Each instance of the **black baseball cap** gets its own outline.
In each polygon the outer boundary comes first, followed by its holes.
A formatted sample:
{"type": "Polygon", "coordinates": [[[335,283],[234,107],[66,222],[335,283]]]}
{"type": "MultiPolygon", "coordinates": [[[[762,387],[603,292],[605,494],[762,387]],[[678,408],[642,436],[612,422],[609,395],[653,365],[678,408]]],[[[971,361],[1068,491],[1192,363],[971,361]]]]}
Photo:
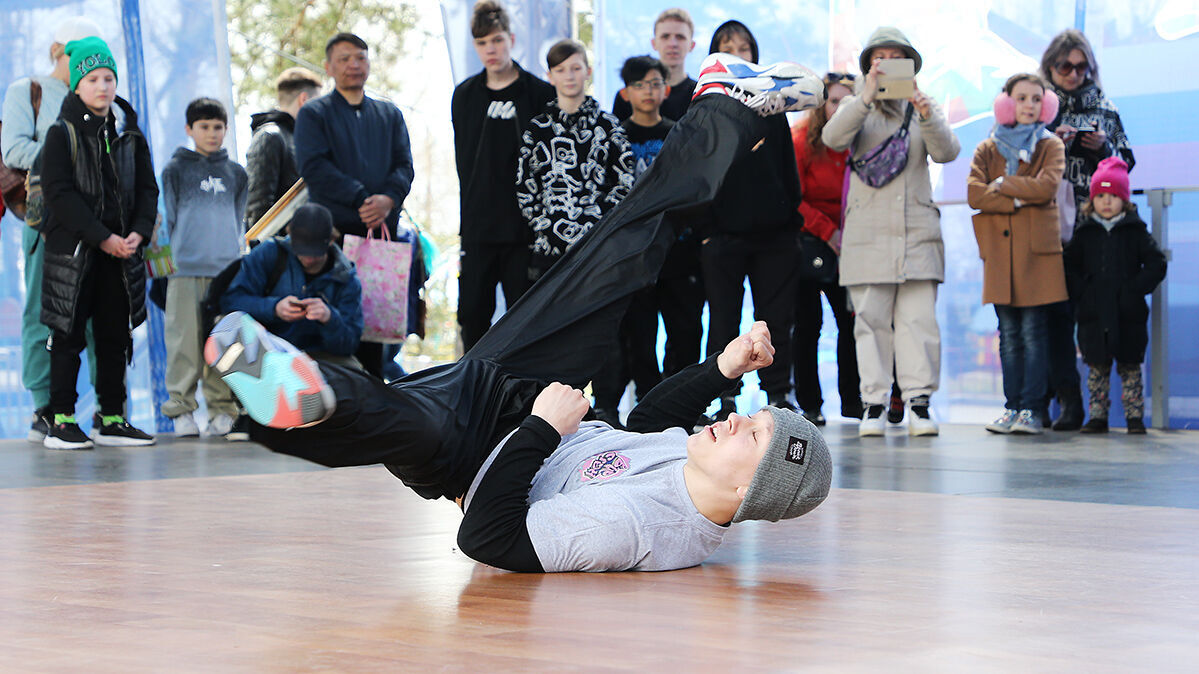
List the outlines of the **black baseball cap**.
{"type": "Polygon", "coordinates": [[[298,256],[315,257],[326,255],[332,240],[333,225],[330,211],[325,207],[318,204],[310,203],[299,207],[288,224],[290,239],[293,252],[298,256]]]}

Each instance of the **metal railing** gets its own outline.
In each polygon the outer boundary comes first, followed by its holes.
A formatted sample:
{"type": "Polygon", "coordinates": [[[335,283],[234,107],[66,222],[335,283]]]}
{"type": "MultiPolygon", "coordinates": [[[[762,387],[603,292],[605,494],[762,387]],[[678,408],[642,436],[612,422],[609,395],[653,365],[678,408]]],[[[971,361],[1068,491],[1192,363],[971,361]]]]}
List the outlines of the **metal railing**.
{"type": "MultiPolygon", "coordinates": [[[[1169,384],[1168,283],[1162,282],[1152,294],[1150,321],[1151,349],[1152,359],[1150,363],[1151,389],[1151,406],[1152,426],[1157,429],[1169,429],[1169,384]]],[[[1169,263],[1172,259],[1168,233],[1168,211],[1173,202],[1173,194],[1183,192],[1199,192],[1199,186],[1165,187],[1132,190],[1133,195],[1146,196],[1151,212],[1151,232],[1169,263]]],[[[938,206],[951,206],[968,205],[965,200],[947,200],[936,202],[938,206]]]]}

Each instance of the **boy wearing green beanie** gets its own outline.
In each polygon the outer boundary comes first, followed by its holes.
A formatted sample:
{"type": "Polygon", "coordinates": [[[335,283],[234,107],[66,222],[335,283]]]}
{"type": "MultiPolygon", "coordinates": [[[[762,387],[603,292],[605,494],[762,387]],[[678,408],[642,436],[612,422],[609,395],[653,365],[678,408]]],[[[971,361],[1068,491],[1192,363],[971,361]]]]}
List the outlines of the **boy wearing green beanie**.
{"type": "Polygon", "coordinates": [[[81,79],[93,71],[103,68],[110,71],[114,84],[117,78],[117,67],[111,51],[105,42],[99,37],[92,36],[69,42],[64,48],[69,60],[70,90],[75,91],[81,79]]]}
{"type": "Polygon", "coordinates": [[[145,270],[141,251],[152,233],[157,213],[158,190],[147,143],[137,127],[137,115],[127,101],[116,95],[117,69],[109,47],[100,38],[90,37],[67,43],[71,92],[67,95],[57,121],[47,132],[41,159],[41,180],[48,213],[42,231],[45,241],[41,321],[52,330],[50,345],[50,419],[44,447],[58,449],[91,449],[94,441],[82,432],[75,420],[76,384],[86,323],[91,320],[97,358],[96,395],[100,409],[95,420],[94,442],[103,445],[130,446],[154,444],[154,438],[129,424],[123,415],[126,399],[125,368],[132,352],[132,330],[145,320],[145,270]],[[111,109],[115,103],[124,113],[121,129],[111,109]]]}

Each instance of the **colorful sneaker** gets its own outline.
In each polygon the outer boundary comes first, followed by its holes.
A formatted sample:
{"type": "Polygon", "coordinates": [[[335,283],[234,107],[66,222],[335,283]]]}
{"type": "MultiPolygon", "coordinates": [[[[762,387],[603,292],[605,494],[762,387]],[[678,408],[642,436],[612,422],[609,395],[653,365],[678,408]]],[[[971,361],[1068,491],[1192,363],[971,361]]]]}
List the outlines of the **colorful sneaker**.
{"type": "Polygon", "coordinates": [[[1012,425],[1014,424],[1019,413],[1017,410],[1005,409],[1002,415],[994,421],[986,425],[985,428],[989,432],[1001,434],[1008,434],[1012,432],[1012,425]]]}
{"type": "Polygon", "coordinates": [[[700,74],[693,98],[712,92],[721,93],[734,97],[764,117],[788,111],[800,111],[824,104],[825,95],[823,82],[814,72],[798,64],[783,62],[767,65],[760,65],[748,62],[730,54],[714,53],[705,58],[701,65],[700,74]]]}
{"type": "Polygon", "coordinates": [[[51,415],[48,408],[39,408],[34,411],[30,428],[27,434],[27,441],[42,444],[49,431],[50,424],[49,419],[51,415]]]}
{"type": "Polygon", "coordinates": [[[1011,432],[1014,434],[1034,435],[1042,433],[1042,427],[1040,421],[1032,410],[1026,409],[1020,411],[1015,421],[1011,427],[1011,432]]]}
{"type": "Polygon", "coordinates": [[[100,422],[94,426],[93,435],[96,444],[103,446],[147,446],[155,444],[155,438],[128,423],[122,415],[98,416],[100,422]]]}
{"type": "Polygon", "coordinates": [[[50,449],[66,449],[77,450],[92,449],[94,445],[93,441],[79,428],[73,415],[56,414],[48,427],[48,431],[43,441],[43,446],[50,449]]]}
{"type": "Polygon", "coordinates": [[[336,396],[324,379],[315,361],[286,341],[269,333],[264,327],[244,312],[233,312],[222,319],[213,330],[205,345],[205,360],[217,370],[253,420],[265,426],[284,429],[311,426],[324,420],[332,414],[336,403],[336,396]]]}
{"type": "Polygon", "coordinates": [[[885,409],[884,405],[871,404],[867,406],[859,426],[858,433],[859,437],[876,437],[885,435],[885,428],[884,415],[885,409]]]}
{"type": "Polygon", "coordinates": [[[909,427],[909,434],[913,436],[939,436],[939,427],[931,414],[929,396],[916,396],[909,401],[910,412],[909,427]]]}

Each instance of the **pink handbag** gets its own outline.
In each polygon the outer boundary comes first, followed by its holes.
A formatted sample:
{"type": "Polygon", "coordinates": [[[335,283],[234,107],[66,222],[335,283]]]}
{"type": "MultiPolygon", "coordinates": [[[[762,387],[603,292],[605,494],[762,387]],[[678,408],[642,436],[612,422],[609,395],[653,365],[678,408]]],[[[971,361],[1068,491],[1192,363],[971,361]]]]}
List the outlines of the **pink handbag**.
{"type": "Polygon", "coordinates": [[[392,241],[386,226],[377,229],[383,234],[373,238],[369,230],[366,238],[348,234],[344,237],[343,250],[348,259],[354,262],[363,293],[364,328],[361,340],[380,343],[399,343],[405,341],[408,333],[408,296],[411,265],[413,254],[413,243],[392,241]]]}

